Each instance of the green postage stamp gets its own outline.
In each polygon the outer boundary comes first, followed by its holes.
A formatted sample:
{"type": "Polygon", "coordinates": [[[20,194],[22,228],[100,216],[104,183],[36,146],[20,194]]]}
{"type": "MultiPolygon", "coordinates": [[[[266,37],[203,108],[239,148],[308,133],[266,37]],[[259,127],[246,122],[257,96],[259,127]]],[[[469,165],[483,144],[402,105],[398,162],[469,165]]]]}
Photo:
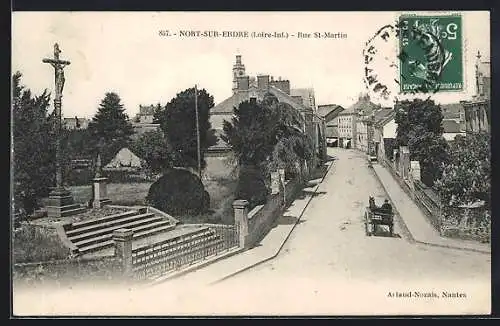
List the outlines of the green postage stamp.
{"type": "Polygon", "coordinates": [[[463,42],[462,17],[458,15],[427,16],[411,15],[401,15],[399,19],[399,38],[400,80],[401,92],[406,93],[417,92],[462,91],[464,87],[463,68],[463,42]]]}

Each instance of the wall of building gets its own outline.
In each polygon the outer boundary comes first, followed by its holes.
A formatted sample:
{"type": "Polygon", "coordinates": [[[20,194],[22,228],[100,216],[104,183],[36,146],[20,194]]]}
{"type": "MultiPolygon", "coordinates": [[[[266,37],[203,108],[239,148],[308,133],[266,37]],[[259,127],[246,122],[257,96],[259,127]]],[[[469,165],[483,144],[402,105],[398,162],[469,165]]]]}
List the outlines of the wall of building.
{"type": "Polygon", "coordinates": [[[233,114],[211,114],[210,117],[210,121],[212,129],[221,130],[223,130],[223,121],[225,120],[230,122],[232,118],[233,114]]]}
{"type": "Polygon", "coordinates": [[[383,138],[396,138],[397,126],[394,119],[391,119],[389,122],[384,125],[383,130],[383,135],[382,133],[383,138]]]}

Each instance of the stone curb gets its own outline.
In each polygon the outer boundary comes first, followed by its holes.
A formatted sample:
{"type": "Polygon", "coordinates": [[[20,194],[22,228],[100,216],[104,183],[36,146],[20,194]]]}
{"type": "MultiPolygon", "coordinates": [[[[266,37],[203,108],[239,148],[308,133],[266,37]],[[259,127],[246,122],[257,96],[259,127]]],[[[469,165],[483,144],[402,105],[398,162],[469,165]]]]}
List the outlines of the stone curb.
{"type": "MultiPolygon", "coordinates": [[[[275,253],[270,256],[250,265],[243,268],[222,278],[208,284],[210,285],[214,285],[237,275],[261,264],[271,260],[277,256],[280,252],[286,242],[297,225],[301,221],[302,216],[314,196],[312,194],[307,201],[306,205],[302,209],[296,221],[290,230],[277,249],[275,253]]],[[[322,177],[320,181],[315,187],[313,191],[314,195],[328,174],[330,170],[334,165],[334,161],[331,161],[326,171],[322,177]]]]}
{"type": "MultiPolygon", "coordinates": [[[[451,249],[467,251],[476,252],[486,254],[491,254],[491,251],[473,248],[462,247],[458,246],[423,241],[415,239],[415,238],[407,226],[402,217],[397,210],[391,198],[393,208],[396,212],[399,217],[400,221],[410,236],[411,242],[428,246],[444,248],[451,249]]],[[[386,187],[383,183],[376,171],[372,169],[378,181],[381,185],[389,198],[390,198],[389,193],[386,187]]],[[[385,169],[381,164],[380,166],[385,169]]],[[[392,179],[394,177],[391,175],[392,179]]]]}

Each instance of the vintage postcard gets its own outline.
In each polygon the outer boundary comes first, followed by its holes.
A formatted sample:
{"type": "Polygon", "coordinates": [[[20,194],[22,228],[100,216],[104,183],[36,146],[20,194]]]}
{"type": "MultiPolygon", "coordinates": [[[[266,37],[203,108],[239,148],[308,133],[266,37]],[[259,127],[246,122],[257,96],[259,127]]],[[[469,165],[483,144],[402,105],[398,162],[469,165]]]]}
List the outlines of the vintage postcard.
{"type": "Polygon", "coordinates": [[[313,316],[486,315],[491,313],[490,40],[490,16],[488,11],[451,11],[329,12],[12,12],[11,259],[12,316],[313,316]]]}

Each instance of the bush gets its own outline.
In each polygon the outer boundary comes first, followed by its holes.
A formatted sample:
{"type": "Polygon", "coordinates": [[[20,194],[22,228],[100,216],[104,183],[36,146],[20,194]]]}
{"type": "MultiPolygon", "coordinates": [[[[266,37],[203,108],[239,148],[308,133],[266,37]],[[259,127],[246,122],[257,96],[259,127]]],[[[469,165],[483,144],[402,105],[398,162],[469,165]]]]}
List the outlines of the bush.
{"type": "Polygon", "coordinates": [[[178,169],[169,169],[156,182],[151,185],[146,200],[148,204],[169,214],[175,216],[198,214],[208,211],[210,204],[210,197],[207,191],[205,191],[203,184],[198,176],[186,170],[178,169]]]}
{"type": "Polygon", "coordinates": [[[249,209],[251,209],[258,205],[265,204],[269,191],[265,183],[265,181],[261,171],[258,167],[252,166],[242,166],[239,173],[239,177],[237,186],[236,191],[236,199],[246,199],[249,203],[249,209]]]}

